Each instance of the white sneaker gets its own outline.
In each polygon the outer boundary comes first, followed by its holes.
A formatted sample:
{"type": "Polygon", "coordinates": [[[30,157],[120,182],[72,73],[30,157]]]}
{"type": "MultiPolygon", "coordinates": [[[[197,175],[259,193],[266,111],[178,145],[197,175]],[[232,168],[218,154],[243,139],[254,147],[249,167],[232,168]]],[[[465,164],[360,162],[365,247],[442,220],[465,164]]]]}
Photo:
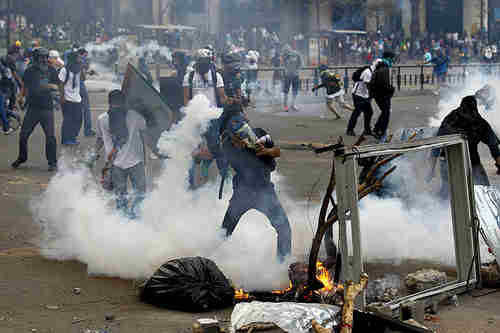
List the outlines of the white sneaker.
{"type": "Polygon", "coordinates": [[[5,133],[3,134],[8,135],[14,132],[14,129],[12,128],[10,128],[6,131],[3,132],[5,133]]]}

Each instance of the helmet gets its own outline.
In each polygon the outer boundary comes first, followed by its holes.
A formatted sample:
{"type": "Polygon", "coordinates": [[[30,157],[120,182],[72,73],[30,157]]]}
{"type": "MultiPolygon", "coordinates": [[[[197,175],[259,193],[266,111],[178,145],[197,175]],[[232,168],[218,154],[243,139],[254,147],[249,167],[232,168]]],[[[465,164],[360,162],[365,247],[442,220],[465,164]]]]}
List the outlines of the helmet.
{"type": "Polygon", "coordinates": [[[46,48],[40,47],[38,47],[33,50],[33,54],[32,55],[35,62],[38,62],[40,58],[45,57],[49,58],[49,52],[46,48]]]}
{"type": "Polygon", "coordinates": [[[322,72],[328,70],[328,66],[324,64],[321,64],[319,67],[319,71],[322,72]]]}
{"type": "Polygon", "coordinates": [[[59,52],[56,50],[50,50],[49,53],[49,58],[59,58],[60,56],[59,52]]]}
{"type": "Polygon", "coordinates": [[[21,48],[22,44],[18,39],[15,43],[15,46],[19,48],[20,46],[21,48]]]}
{"type": "Polygon", "coordinates": [[[199,49],[196,53],[196,58],[197,60],[206,59],[211,59],[213,54],[211,50],[205,48],[203,49],[199,49]]]}

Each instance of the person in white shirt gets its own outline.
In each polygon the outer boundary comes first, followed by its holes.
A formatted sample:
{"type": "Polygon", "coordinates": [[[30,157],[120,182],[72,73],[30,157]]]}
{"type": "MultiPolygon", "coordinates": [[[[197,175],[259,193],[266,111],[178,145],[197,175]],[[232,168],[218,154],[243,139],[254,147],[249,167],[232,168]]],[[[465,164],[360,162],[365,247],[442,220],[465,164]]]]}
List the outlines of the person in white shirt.
{"type": "Polygon", "coordinates": [[[61,129],[61,143],[64,145],[75,145],[79,143],[76,139],[81,129],[83,117],[82,108],[82,99],[80,93],[80,86],[81,66],[82,60],[80,54],[77,52],[72,52],[68,58],[68,64],[59,71],[60,91],[61,99],[60,99],[63,118],[61,129]]]}
{"type": "Polygon", "coordinates": [[[356,136],[354,130],[356,126],[357,120],[361,113],[364,113],[364,135],[372,135],[371,126],[371,120],[373,113],[369,91],[368,85],[372,78],[372,72],[375,67],[375,63],[372,67],[365,67],[362,71],[359,77],[359,80],[355,82],[354,88],[352,94],[354,109],[349,120],[346,135],[351,136],[356,136]]]}
{"type": "Polygon", "coordinates": [[[146,121],[144,117],[136,111],[127,108],[124,94],[119,90],[113,90],[108,94],[109,104],[109,111],[98,116],[96,151],[97,155],[104,146],[106,155],[106,161],[107,165],[111,165],[111,180],[116,197],[116,201],[117,209],[126,216],[133,219],[140,216],[139,207],[140,203],[144,200],[146,188],[145,169],[145,151],[142,131],[146,129],[146,121]],[[129,178],[136,196],[129,209],[127,186],[129,178]]]}
{"type": "Polygon", "coordinates": [[[184,106],[186,106],[193,97],[199,94],[205,95],[210,102],[210,105],[214,107],[222,107],[225,101],[224,86],[224,82],[222,77],[216,70],[215,66],[212,62],[213,53],[208,49],[199,49],[196,56],[196,61],[194,65],[194,71],[187,72],[183,79],[184,97],[184,106]]]}

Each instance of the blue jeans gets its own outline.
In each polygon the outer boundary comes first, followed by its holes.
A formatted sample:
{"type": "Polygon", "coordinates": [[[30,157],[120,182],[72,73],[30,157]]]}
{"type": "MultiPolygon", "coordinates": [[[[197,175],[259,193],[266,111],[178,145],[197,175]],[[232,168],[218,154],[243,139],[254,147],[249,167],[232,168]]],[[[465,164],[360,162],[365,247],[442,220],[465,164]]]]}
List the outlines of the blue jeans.
{"type": "Polygon", "coordinates": [[[83,83],[80,88],[80,94],[82,98],[82,110],[83,114],[84,132],[85,135],[90,135],[92,131],[92,121],[90,108],[90,104],[88,92],[85,85],[83,83]]]}
{"type": "Polygon", "coordinates": [[[141,162],[130,168],[124,169],[114,166],[112,169],[112,180],[116,197],[117,209],[130,218],[136,218],[140,215],[139,206],[143,201],[145,197],[146,186],[145,171],[145,166],[144,162],[141,162]],[[135,197],[129,210],[129,204],[127,188],[129,177],[135,194],[135,197]]]}
{"type": "Polygon", "coordinates": [[[282,262],[291,252],[291,242],[292,238],[290,225],[285,212],[276,194],[273,183],[257,187],[251,186],[239,185],[237,180],[233,178],[233,194],[228,208],[225,215],[222,226],[225,229],[227,237],[231,236],[235,229],[241,217],[249,210],[254,209],[262,213],[266,216],[277,233],[277,249],[278,259],[282,262]]]}
{"type": "Polygon", "coordinates": [[[7,106],[5,102],[6,100],[6,96],[2,94],[0,94],[0,115],[4,132],[8,130],[10,127],[8,117],[8,112],[7,106]]]}

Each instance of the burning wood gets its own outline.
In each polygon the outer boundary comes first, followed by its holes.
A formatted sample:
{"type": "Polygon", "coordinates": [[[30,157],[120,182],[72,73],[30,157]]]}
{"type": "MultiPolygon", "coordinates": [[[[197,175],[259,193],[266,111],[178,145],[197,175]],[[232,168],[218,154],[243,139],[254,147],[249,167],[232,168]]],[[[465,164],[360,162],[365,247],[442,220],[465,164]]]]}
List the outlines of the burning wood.
{"type": "Polygon", "coordinates": [[[342,285],[338,285],[334,283],[329,271],[322,262],[318,261],[316,265],[317,279],[321,282],[323,287],[314,291],[309,294],[305,292],[307,283],[308,271],[308,267],[306,263],[295,263],[290,265],[289,272],[290,283],[288,288],[280,290],[274,290],[270,292],[248,292],[242,289],[235,289],[235,301],[241,301],[264,300],[262,299],[277,301],[310,301],[315,300],[324,302],[332,305],[338,290],[342,290],[342,285]]]}

